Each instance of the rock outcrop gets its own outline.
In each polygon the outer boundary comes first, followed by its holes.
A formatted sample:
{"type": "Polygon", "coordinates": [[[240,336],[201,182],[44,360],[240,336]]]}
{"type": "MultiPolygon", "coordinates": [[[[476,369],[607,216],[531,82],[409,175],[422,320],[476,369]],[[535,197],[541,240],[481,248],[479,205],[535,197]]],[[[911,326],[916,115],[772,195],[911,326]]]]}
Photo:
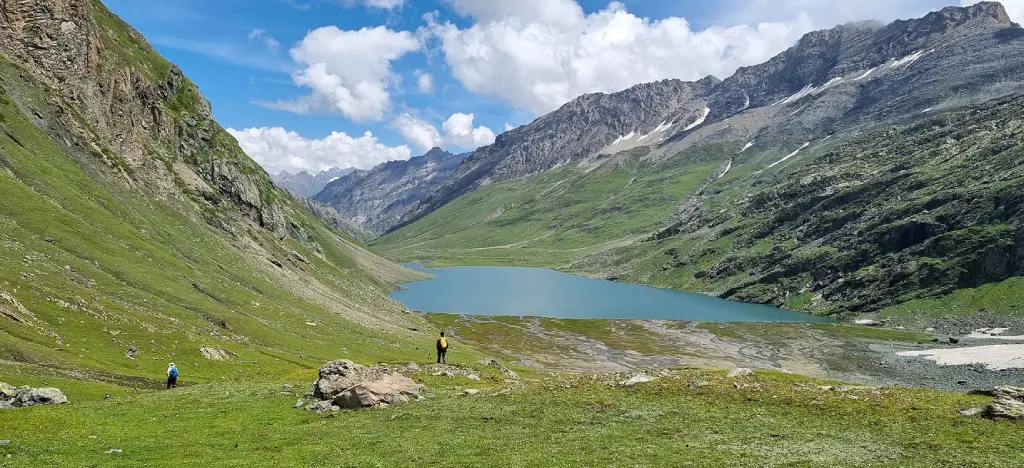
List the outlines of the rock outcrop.
{"type": "Polygon", "coordinates": [[[19,387],[14,387],[4,382],[0,382],[0,409],[5,409],[27,407],[41,405],[56,405],[69,403],[66,397],[58,388],[33,388],[25,386],[19,387]]]}
{"type": "Polygon", "coordinates": [[[200,348],[199,352],[205,359],[219,361],[228,360],[237,356],[233,353],[217,346],[215,347],[206,347],[200,348]]]}
{"type": "Polygon", "coordinates": [[[1001,420],[1024,420],[1024,388],[1005,386],[1003,387],[996,387],[994,391],[994,399],[993,403],[985,407],[983,414],[986,418],[1001,420]]]}
{"type": "MultiPolygon", "coordinates": [[[[342,408],[366,408],[405,402],[420,397],[425,387],[398,373],[382,367],[369,367],[356,364],[349,360],[338,360],[329,362],[320,368],[318,378],[313,385],[307,397],[329,403],[325,407],[336,406],[342,408]]],[[[318,404],[309,405],[315,409],[324,407],[324,403],[318,404]]]]}

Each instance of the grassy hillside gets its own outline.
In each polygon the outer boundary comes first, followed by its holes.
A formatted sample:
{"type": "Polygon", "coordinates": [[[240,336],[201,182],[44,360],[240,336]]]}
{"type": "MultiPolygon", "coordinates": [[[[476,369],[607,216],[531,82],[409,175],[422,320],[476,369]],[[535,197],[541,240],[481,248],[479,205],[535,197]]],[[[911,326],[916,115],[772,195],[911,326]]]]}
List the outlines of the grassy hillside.
{"type": "Polygon", "coordinates": [[[470,264],[475,263],[544,266],[562,266],[608,248],[634,241],[663,226],[665,220],[672,216],[678,204],[702,185],[720,165],[717,161],[726,155],[720,148],[709,148],[653,168],[641,160],[647,153],[645,147],[590,171],[569,164],[533,177],[489,185],[457,199],[417,222],[374,241],[371,245],[397,258],[427,260],[435,264],[470,264]]]}

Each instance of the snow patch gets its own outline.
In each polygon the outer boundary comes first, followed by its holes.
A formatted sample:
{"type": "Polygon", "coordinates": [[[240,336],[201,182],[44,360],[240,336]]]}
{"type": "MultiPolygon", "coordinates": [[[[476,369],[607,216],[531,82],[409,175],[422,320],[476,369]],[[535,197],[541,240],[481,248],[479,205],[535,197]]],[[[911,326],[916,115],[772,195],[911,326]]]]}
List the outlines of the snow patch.
{"type": "Polygon", "coordinates": [[[335,177],[331,178],[329,182],[333,182],[339,179],[341,177],[339,176],[337,177],[335,177]]]}
{"type": "Polygon", "coordinates": [[[830,134],[821,140],[821,142],[827,141],[827,140],[831,139],[834,135],[830,134]]]}
{"type": "Polygon", "coordinates": [[[816,95],[826,90],[826,89],[843,81],[843,77],[837,77],[830,80],[823,85],[819,88],[812,93],[816,95]]]}
{"type": "Polygon", "coordinates": [[[922,114],[930,112],[932,109],[933,111],[933,107],[928,107],[930,108],[927,108],[920,112],[922,113],[922,114]]]}
{"type": "Polygon", "coordinates": [[[792,116],[800,112],[805,109],[809,105],[805,105],[799,108],[795,111],[789,114],[788,115],[788,116],[792,116]]]}
{"type": "Polygon", "coordinates": [[[729,173],[733,165],[733,160],[730,158],[727,165],[724,170],[716,179],[716,180],[720,179],[729,173]]]}
{"type": "Polygon", "coordinates": [[[854,81],[859,81],[867,77],[876,70],[879,68],[875,67],[868,70],[858,77],[853,80],[854,81]]]}
{"type": "Polygon", "coordinates": [[[745,151],[751,147],[755,144],[755,141],[750,141],[752,142],[748,142],[737,154],[743,153],[745,151]]]}
{"type": "Polygon", "coordinates": [[[981,328],[966,336],[976,339],[998,339],[1005,340],[1024,341],[1024,335],[1017,335],[1011,336],[1002,334],[1009,330],[1008,328],[981,328]]]}
{"type": "Polygon", "coordinates": [[[1017,368],[1024,368],[1024,344],[1014,344],[1010,345],[991,345],[971,347],[948,348],[901,352],[897,355],[920,357],[933,361],[940,365],[962,365],[981,364],[990,370],[996,371],[1017,368]]]}
{"type": "Polygon", "coordinates": [[[901,59],[895,60],[891,65],[890,63],[889,68],[896,68],[894,67],[909,65],[914,62],[921,58],[925,53],[923,50],[914,53],[905,57],[901,59]]]}
{"type": "Polygon", "coordinates": [[[772,105],[773,106],[781,104],[788,104],[792,102],[796,101],[814,92],[817,88],[809,84],[802,89],[796,93],[783,100],[779,101],[772,105]]]}
{"type": "Polygon", "coordinates": [[[710,108],[706,106],[703,111],[701,116],[694,122],[684,129],[684,131],[689,131],[704,123],[704,122],[710,114],[711,110],[710,108]]]}
{"type": "Polygon", "coordinates": [[[744,110],[750,107],[750,98],[748,93],[744,92],[745,96],[745,103],[742,109],[740,110],[744,110]]]}
{"type": "Polygon", "coordinates": [[[768,166],[770,168],[775,166],[791,158],[810,145],[810,142],[805,142],[802,146],[786,156],[778,161],[768,166]]]}

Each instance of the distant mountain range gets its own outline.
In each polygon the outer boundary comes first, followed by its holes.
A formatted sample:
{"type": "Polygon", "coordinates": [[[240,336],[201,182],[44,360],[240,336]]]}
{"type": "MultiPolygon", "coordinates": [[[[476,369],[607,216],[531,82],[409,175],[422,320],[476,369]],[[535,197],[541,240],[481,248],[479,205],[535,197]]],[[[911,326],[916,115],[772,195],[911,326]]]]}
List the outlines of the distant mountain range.
{"type": "Polygon", "coordinates": [[[292,174],[286,171],[282,171],[273,176],[274,182],[278,187],[285,189],[306,197],[311,197],[317,194],[329,183],[341,177],[351,173],[356,169],[352,168],[341,169],[337,168],[331,168],[312,175],[306,171],[302,171],[296,174],[292,174]]]}
{"type": "MultiPolygon", "coordinates": [[[[723,81],[711,76],[695,82],[672,80],[642,84],[618,93],[584,95],[529,124],[499,135],[494,144],[474,151],[450,177],[412,205],[374,246],[404,258],[459,258],[558,267],[595,276],[616,278],[819,312],[870,311],[1024,276],[1024,166],[1020,113],[1024,92],[1024,32],[998,3],[984,2],[968,7],[948,7],[919,18],[889,23],[857,22],[807,34],[789,49],[762,64],[743,68],[723,81]]],[[[1009,299],[989,310],[1016,303],[1009,299]]]]}
{"type": "Polygon", "coordinates": [[[469,154],[454,154],[435,148],[425,154],[406,161],[393,161],[381,164],[370,170],[357,170],[328,183],[313,199],[332,206],[341,214],[370,232],[381,233],[395,225],[404,214],[416,203],[446,180],[469,154]]]}

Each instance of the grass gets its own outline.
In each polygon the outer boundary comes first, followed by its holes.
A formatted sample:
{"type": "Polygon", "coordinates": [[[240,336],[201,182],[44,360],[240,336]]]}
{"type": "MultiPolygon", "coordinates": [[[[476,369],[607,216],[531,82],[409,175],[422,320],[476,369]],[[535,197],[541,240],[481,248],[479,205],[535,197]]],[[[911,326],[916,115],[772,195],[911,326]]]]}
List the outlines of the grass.
{"type": "MultiPolygon", "coordinates": [[[[622,376],[564,377],[524,383],[510,393],[494,396],[492,389],[473,397],[460,396],[463,379],[435,380],[428,400],[380,410],[347,411],[319,416],[291,407],[308,382],[294,381],[297,391],[281,391],[281,382],[193,386],[168,392],[127,392],[108,401],[77,401],[71,405],[0,412],[0,436],[12,442],[0,448],[0,456],[9,466],[159,465],[171,463],[212,464],[219,466],[274,465],[418,466],[428,465],[599,466],[696,464],[702,466],[937,466],[1017,466],[1024,458],[1017,448],[1024,440],[1018,425],[958,416],[958,409],[985,404],[986,398],[907,389],[829,391],[816,387],[827,382],[766,371],[739,381],[724,378],[724,371],[681,369],[652,382],[631,387],[610,386],[622,376]],[[115,447],[123,453],[105,453],[115,447]]],[[[500,388],[500,383],[487,380],[481,388],[500,388]]]]}

